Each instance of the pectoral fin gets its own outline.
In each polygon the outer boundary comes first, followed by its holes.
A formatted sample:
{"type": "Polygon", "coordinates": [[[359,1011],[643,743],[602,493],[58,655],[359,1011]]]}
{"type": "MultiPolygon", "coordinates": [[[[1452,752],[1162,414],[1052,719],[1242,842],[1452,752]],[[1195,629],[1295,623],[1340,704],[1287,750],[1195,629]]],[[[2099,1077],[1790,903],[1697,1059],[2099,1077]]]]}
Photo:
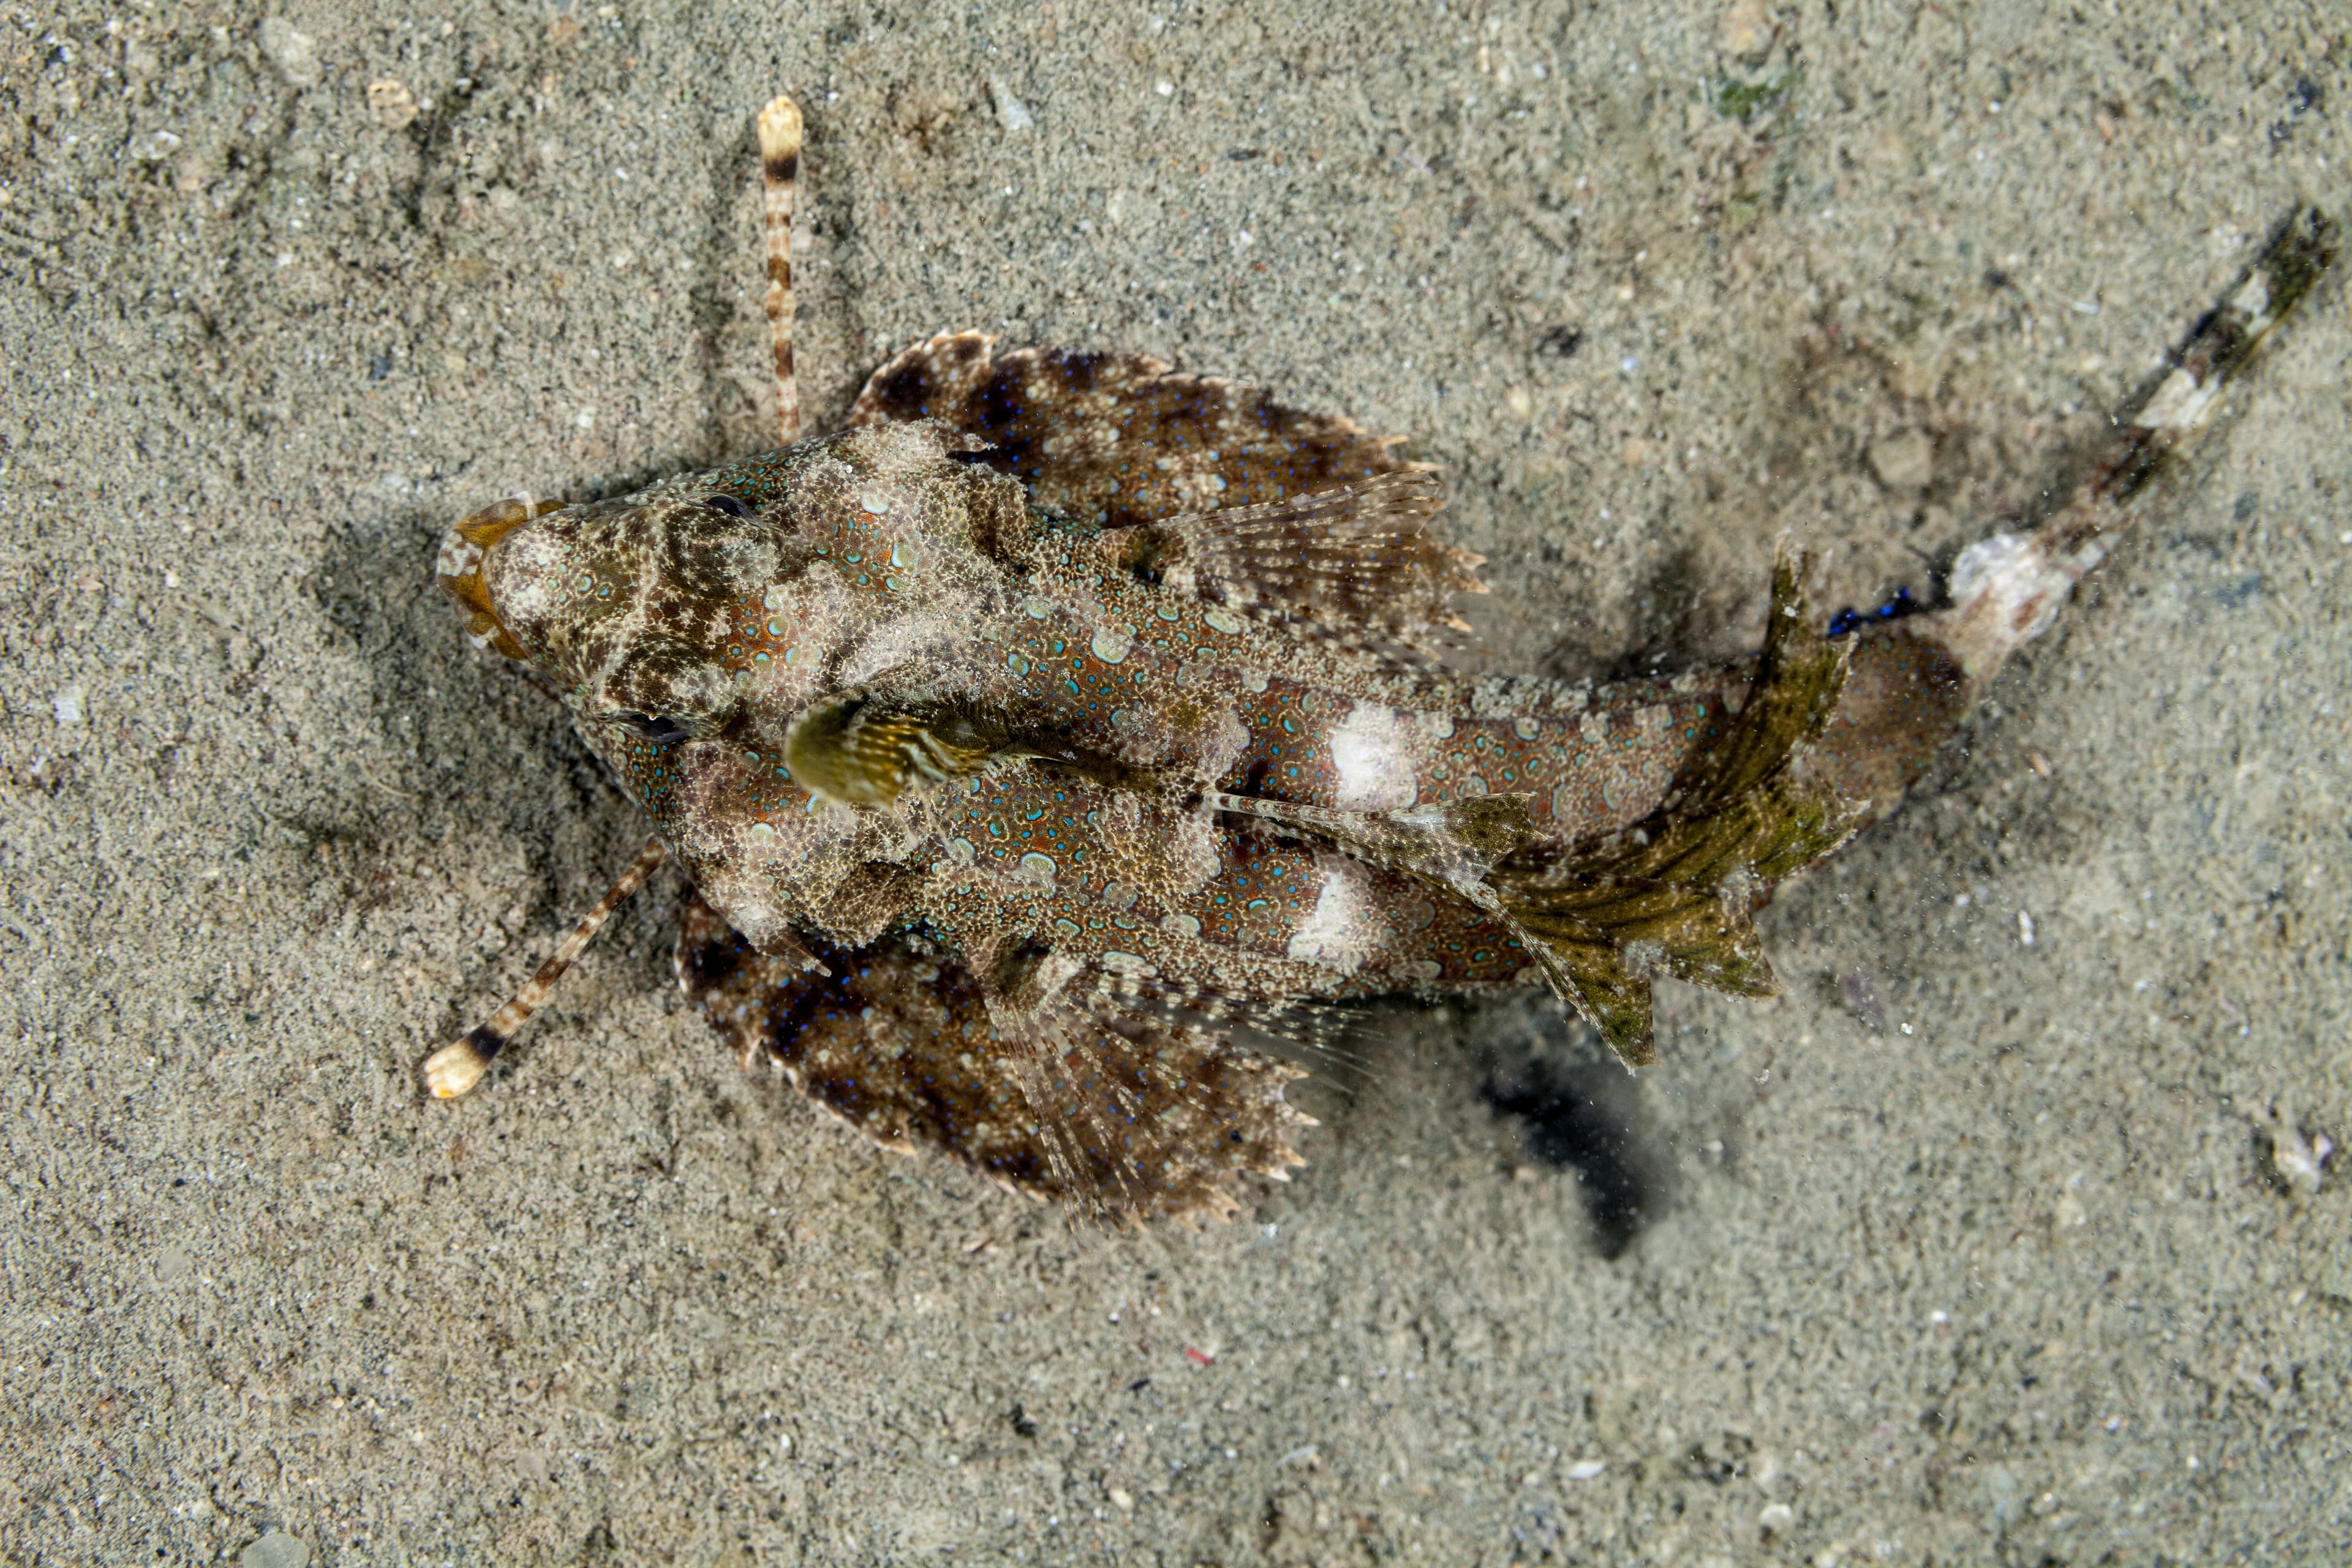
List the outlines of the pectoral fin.
{"type": "Polygon", "coordinates": [[[788,729],[784,750],[785,763],[794,781],[821,798],[855,806],[889,804],[920,781],[946,782],[974,776],[996,760],[1023,754],[1008,734],[952,709],[898,706],[855,693],[803,709],[788,729]]]}
{"type": "Polygon", "coordinates": [[[1453,595],[1486,593],[1475,572],[1484,557],[1445,544],[1431,524],[1445,500],[1436,474],[1415,468],[1274,501],[1187,515],[1107,534],[1103,543],[1129,572],[1169,589],[1312,637],[1376,655],[1398,649],[1427,654],[1449,646],[1471,629],[1448,608],[1453,595]]]}
{"type": "Polygon", "coordinates": [[[1149,774],[1106,756],[1074,746],[1041,722],[968,702],[881,697],[858,691],[813,705],[796,716],[786,732],[783,761],[795,782],[825,800],[857,806],[885,805],[915,787],[970,779],[995,766],[1029,760],[1118,787],[1150,789],[1157,786],[1149,774]]]}

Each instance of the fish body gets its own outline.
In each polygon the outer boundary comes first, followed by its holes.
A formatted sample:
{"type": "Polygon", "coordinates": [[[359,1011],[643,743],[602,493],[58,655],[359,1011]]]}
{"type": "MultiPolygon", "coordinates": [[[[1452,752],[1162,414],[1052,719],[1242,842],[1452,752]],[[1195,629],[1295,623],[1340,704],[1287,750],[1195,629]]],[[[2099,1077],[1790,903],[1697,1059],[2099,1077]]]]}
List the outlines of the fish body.
{"type": "MultiPolygon", "coordinates": [[[[1750,995],[1776,988],[1749,918],[1761,896],[1896,801],[2011,649],[2039,631],[2099,551],[2098,528],[2180,430],[2162,385],[2071,524],[1981,545],[1959,563],[1948,607],[1832,641],[1815,626],[1793,551],[1776,565],[1769,639],[1758,657],[1657,679],[1600,685],[1466,675],[1446,663],[1479,560],[1439,537],[1437,478],[1348,422],[1283,408],[1255,389],[1178,374],[1142,356],[1017,351],[964,333],[919,343],[874,375],[843,430],[609,500],[559,508],[501,502],[452,530],[438,571],[482,641],[544,673],[694,881],[677,960],[682,981],[723,1033],[881,1142],[941,1148],[1010,1187],[1129,1215],[1231,1212],[1234,1173],[1297,1164],[1282,1084],[1299,1070],[1262,1047],[1327,1046],[1339,1003],[1548,983],[1631,1064],[1650,1058],[1650,984],[1666,975],[1750,995]]],[[[2200,326],[2178,360],[2198,394],[2233,370],[2283,309],[2274,267],[2200,326]]]]}

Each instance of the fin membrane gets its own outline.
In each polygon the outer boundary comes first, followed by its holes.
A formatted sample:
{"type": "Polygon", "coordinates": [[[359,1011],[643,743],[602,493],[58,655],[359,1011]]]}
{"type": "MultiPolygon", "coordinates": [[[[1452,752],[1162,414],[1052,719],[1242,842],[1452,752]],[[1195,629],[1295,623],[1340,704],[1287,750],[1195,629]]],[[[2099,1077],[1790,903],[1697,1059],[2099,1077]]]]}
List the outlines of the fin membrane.
{"type": "Polygon", "coordinates": [[[1818,635],[1801,589],[1802,556],[1785,544],[1775,561],[1769,637],[1739,719],[1721,742],[1690,762],[1663,806],[1644,822],[1562,852],[1548,849],[1512,855],[1489,880],[1504,911],[1526,932],[1553,986],[1599,1029],[1611,1048],[1631,1067],[1654,1061],[1651,978],[1659,973],[1738,995],[1770,995],[1780,990],[1751,920],[1756,894],[1838,847],[1857,829],[1864,813],[1827,782],[1805,777],[1797,765],[1821,735],[1842,691],[1851,644],[1818,635]]]}
{"type": "Polygon", "coordinates": [[[952,951],[903,931],[853,950],[806,938],[831,974],[761,954],[696,895],[685,906],[674,963],[685,994],[746,1060],[764,1055],[822,1109],[892,1150],[936,1149],[1004,1188],[1108,1218],[1229,1216],[1241,1211],[1231,1184],[1243,1170],[1277,1176],[1302,1163],[1287,1138],[1310,1121],[1283,1101],[1283,1086],[1302,1070],[1230,1045],[1226,1032],[1235,1023],[1196,1005],[1185,1017],[1129,994],[1117,976],[1084,972],[1031,1007],[1007,1010],[952,951]]]}
{"type": "Polygon", "coordinates": [[[1349,420],[1281,406],[1259,387],[1173,372],[1165,362],[1137,353],[1087,353],[1041,346],[995,355],[993,336],[967,332],[941,335],[910,347],[874,373],[850,411],[850,425],[934,417],[992,444],[982,460],[1024,480],[1036,504],[1075,523],[1118,529],[1225,507],[1270,503],[1411,468],[1387,440],[1373,437],[1349,420]]]}
{"type": "Polygon", "coordinates": [[[876,700],[862,691],[813,704],[794,717],[786,733],[783,759],[795,783],[823,798],[853,805],[887,805],[920,781],[943,782],[973,776],[1007,751],[1010,737],[973,719],[949,710],[923,711],[876,700]]]}
{"type": "Polygon", "coordinates": [[[934,700],[919,693],[882,695],[855,691],[810,705],[794,717],[786,731],[783,759],[795,783],[823,798],[853,805],[885,805],[914,787],[971,778],[1000,763],[1028,761],[1116,787],[1140,787],[1145,781],[1139,772],[1105,754],[1075,746],[1043,721],[1027,720],[993,705],[934,700]]]}
{"type": "Polygon", "coordinates": [[[1120,531],[1105,541],[1121,565],[1145,580],[1258,619],[1350,645],[1392,643],[1423,651],[1471,628],[1447,608],[1453,594],[1486,592],[1474,573],[1485,558],[1444,544],[1429,524],[1445,500],[1435,473],[1412,469],[1275,502],[1231,507],[1120,531]]]}

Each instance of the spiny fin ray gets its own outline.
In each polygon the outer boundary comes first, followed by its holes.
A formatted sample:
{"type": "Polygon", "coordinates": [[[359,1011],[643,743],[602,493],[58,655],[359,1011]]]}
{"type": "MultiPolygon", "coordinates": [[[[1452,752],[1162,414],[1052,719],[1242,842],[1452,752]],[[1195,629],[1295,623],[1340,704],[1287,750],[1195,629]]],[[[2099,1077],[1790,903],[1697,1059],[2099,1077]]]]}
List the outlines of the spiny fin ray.
{"type": "Polygon", "coordinates": [[[1444,487],[1433,472],[1414,469],[1282,500],[1194,514],[1109,533],[1103,542],[1118,565],[1168,588],[1306,635],[1353,644],[1370,637],[1428,651],[1446,632],[1467,633],[1471,628],[1448,608],[1453,595],[1486,592],[1475,573],[1484,558],[1444,544],[1429,525],[1444,502],[1444,487]]]}

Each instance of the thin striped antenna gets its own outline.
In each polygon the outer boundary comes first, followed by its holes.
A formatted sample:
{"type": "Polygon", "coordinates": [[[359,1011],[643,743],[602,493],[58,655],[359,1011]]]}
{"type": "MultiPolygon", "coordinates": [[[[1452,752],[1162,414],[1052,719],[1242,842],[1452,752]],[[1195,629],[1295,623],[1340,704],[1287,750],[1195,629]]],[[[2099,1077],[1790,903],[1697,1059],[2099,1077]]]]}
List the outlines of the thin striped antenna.
{"type": "Polygon", "coordinates": [[[435,1099],[451,1099],[463,1095],[479,1081],[497,1055],[550,997],[556,984],[614,914],[634,896],[667,857],[662,840],[655,838],[518,993],[484,1023],[428,1058],[422,1068],[425,1083],[435,1099]]]}
{"type": "Polygon", "coordinates": [[[801,418],[793,358],[794,297],[792,272],[792,238],[795,187],[803,140],[803,118],[792,98],[779,94],[760,113],[757,123],[764,185],[763,213],[767,286],[764,309],[771,326],[780,441],[786,446],[799,439],[801,418]]]}

